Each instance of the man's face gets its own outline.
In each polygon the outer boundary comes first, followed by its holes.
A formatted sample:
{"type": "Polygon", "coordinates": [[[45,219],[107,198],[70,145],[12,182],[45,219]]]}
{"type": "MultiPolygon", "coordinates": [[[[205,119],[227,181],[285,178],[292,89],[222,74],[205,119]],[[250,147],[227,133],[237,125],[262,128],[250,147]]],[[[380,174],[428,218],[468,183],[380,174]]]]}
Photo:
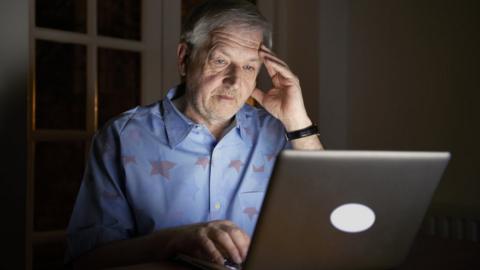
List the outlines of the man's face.
{"type": "Polygon", "coordinates": [[[198,121],[210,124],[227,121],[233,117],[243,105],[254,89],[261,64],[258,53],[262,38],[262,31],[240,30],[234,27],[230,27],[212,32],[210,41],[203,48],[199,48],[195,56],[188,65],[186,81],[187,85],[187,101],[186,114],[198,121]]]}

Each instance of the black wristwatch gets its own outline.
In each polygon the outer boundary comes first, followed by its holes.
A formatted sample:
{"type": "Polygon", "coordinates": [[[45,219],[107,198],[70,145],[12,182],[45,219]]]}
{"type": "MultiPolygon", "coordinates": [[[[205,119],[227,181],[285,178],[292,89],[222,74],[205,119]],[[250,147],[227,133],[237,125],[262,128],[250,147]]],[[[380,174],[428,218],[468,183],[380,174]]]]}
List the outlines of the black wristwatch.
{"type": "Polygon", "coordinates": [[[319,135],[319,131],[317,126],[313,124],[312,125],[302,129],[289,132],[286,132],[285,134],[287,141],[291,141],[293,140],[302,138],[307,137],[313,135],[319,135]]]}

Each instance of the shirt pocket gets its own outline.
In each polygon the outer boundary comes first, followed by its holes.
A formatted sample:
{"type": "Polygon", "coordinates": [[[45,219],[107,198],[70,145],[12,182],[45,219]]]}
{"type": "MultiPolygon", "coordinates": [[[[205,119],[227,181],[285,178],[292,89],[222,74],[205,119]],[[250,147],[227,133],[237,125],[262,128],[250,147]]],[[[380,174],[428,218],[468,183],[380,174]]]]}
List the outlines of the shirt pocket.
{"type": "Polygon", "coordinates": [[[245,192],[240,193],[240,199],[242,222],[244,230],[250,235],[252,235],[254,229],[258,218],[265,194],[265,191],[251,191],[245,192]]]}

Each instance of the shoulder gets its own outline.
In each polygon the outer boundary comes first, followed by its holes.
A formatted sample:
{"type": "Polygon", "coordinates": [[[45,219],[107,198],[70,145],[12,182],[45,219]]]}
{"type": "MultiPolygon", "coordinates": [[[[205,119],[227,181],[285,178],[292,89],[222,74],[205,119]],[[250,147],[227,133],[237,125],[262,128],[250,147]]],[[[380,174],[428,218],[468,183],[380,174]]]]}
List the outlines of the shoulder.
{"type": "Polygon", "coordinates": [[[160,106],[161,102],[157,102],[146,106],[139,106],[135,107],[116,116],[112,118],[108,121],[97,131],[97,135],[101,136],[104,135],[108,136],[109,135],[119,136],[129,127],[138,125],[142,126],[152,122],[153,119],[161,119],[160,106]]]}

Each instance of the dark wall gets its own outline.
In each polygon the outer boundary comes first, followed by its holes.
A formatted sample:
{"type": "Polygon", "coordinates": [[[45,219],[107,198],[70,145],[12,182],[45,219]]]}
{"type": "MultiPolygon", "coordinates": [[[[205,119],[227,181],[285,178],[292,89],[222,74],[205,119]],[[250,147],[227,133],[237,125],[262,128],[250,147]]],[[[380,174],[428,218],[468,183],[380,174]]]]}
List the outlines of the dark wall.
{"type": "Polygon", "coordinates": [[[28,0],[13,0],[5,1],[1,0],[0,5],[0,127],[0,140],[1,144],[0,173],[1,184],[0,191],[1,202],[0,206],[2,243],[0,269],[25,269],[25,201],[26,179],[26,102],[28,66],[28,0]]]}
{"type": "Polygon", "coordinates": [[[443,205],[456,209],[463,209],[480,216],[480,105],[480,1],[472,0],[457,1],[453,0],[426,1],[410,0],[370,0],[368,1],[350,1],[348,56],[348,116],[349,120],[348,141],[349,148],[360,149],[426,150],[447,150],[452,152],[452,159],[446,174],[437,191],[434,201],[435,205],[443,205]]]}
{"type": "Polygon", "coordinates": [[[315,31],[307,32],[308,30],[313,29],[315,20],[318,17],[319,1],[283,1],[283,18],[277,22],[286,31],[275,41],[280,44],[274,44],[274,47],[278,47],[280,55],[288,64],[292,71],[300,79],[303,95],[303,99],[308,112],[311,119],[314,123],[318,123],[318,107],[317,105],[319,97],[319,78],[316,71],[320,70],[318,64],[319,52],[319,35],[315,31]]]}

